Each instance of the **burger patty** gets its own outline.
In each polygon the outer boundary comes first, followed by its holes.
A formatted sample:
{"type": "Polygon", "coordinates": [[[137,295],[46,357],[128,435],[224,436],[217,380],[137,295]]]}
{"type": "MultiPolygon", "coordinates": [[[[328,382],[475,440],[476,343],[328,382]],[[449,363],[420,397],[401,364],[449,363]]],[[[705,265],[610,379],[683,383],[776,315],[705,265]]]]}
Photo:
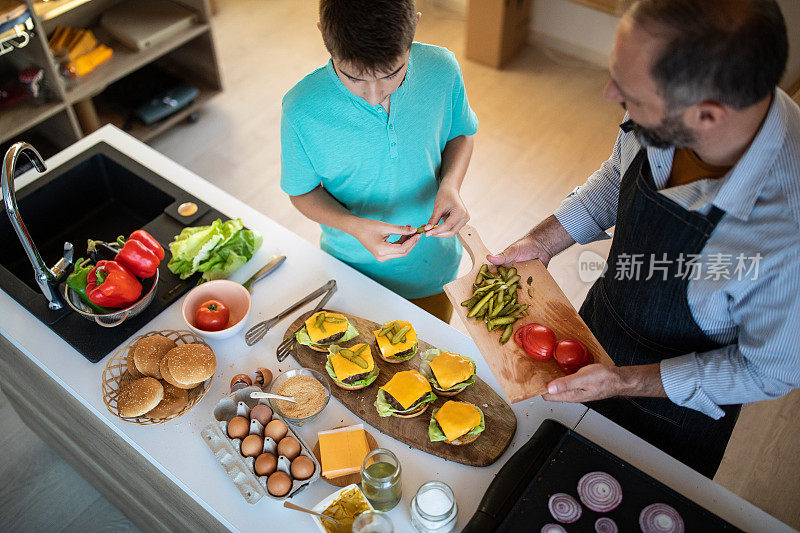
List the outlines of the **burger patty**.
{"type": "Polygon", "coordinates": [[[393,397],[388,393],[384,390],[384,396],[387,402],[394,409],[398,411],[410,411],[415,409],[423,398],[429,396],[426,394],[418,399],[407,409],[406,409],[393,397]]]}
{"type": "Polygon", "coordinates": [[[370,372],[366,372],[358,374],[349,377],[339,381],[346,384],[351,384],[357,381],[364,379],[368,376],[370,372]]]}
{"type": "Polygon", "coordinates": [[[404,351],[396,353],[388,357],[391,359],[396,358],[401,358],[409,355],[413,352],[416,347],[412,345],[412,347],[404,351]]]}
{"type": "Polygon", "coordinates": [[[436,381],[436,388],[441,391],[450,390],[455,387],[469,380],[472,376],[470,376],[470,378],[465,379],[458,383],[454,384],[448,389],[443,389],[440,384],[437,379],[436,381]]]}
{"type": "Polygon", "coordinates": [[[315,342],[315,344],[324,344],[331,343],[343,337],[346,331],[344,332],[340,332],[330,336],[322,339],[315,342]]]}

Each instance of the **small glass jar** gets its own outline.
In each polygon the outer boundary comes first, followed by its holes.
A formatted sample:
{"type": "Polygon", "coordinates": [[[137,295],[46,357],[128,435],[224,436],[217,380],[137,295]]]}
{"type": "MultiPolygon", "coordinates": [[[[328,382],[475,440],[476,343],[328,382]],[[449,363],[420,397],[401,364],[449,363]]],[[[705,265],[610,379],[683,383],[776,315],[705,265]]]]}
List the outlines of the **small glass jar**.
{"type": "Polygon", "coordinates": [[[390,450],[378,448],[368,453],[362,464],[361,471],[361,478],[362,492],[376,510],[381,511],[389,511],[399,503],[402,497],[401,466],[396,456],[390,450]]]}
{"type": "Polygon", "coordinates": [[[378,511],[366,511],[358,516],[354,522],[352,528],[352,533],[393,533],[393,525],[390,519],[385,513],[378,511]]]}
{"type": "Polygon", "coordinates": [[[448,533],[454,530],[456,523],[458,510],[454,494],[448,485],[439,481],[429,481],[421,486],[412,500],[410,509],[411,521],[415,529],[422,533],[448,533]]]}

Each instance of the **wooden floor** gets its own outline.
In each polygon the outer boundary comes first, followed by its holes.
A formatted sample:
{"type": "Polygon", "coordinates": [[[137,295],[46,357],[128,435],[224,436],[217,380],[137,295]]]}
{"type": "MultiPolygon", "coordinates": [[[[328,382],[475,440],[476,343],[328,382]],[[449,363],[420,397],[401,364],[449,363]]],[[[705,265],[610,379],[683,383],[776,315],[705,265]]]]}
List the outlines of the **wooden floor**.
{"type": "MultiPolygon", "coordinates": [[[[480,120],[474,156],[462,192],[472,216],[471,224],[477,227],[489,249],[499,250],[553,211],[562,198],[609,156],[622,112],[620,108],[601,99],[607,72],[546,50],[528,47],[502,72],[472,63],[463,57],[464,26],[462,16],[436,7],[431,0],[417,0],[423,15],[416,39],[448,47],[457,54],[462,66],[469,99],[480,120]]],[[[304,75],[328,60],[316,27],[316,2],[312,0],[221,0],[216,32],[227,90],[202,111],[199,123],[180,126],[151,142],[154,147],[314,243],[319,237],[319,227],[297,213],[279,187],[280,160],[279,141],[280,100],[283,94],[304,75]]],[[[128,522],[22,424],[0,395],[0,522],[3,530],[55,531],[65,529],[110,530],[133,529],[128,522]]],[[[800,527],[800,454],[796,453],[800,425],[792,422],[800,404],[800,393],[796,392],[782,399],[745,407],[716,481],[794,527],[800,527]]],[[[577,277],[577,254],[587,248],[605,256],[608,242],[567,251],[551,263],[550,271],[577,307],[590,287],[577,277]]],[[[457,318],[453,325],[464,330],[457,318]]]]}

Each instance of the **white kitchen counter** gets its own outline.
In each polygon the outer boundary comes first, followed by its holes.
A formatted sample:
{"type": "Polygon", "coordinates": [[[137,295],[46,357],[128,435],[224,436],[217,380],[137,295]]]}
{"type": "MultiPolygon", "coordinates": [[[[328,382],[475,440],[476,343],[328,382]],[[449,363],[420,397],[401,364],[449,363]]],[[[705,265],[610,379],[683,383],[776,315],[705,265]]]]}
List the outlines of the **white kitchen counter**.
{"type": "MultiPolygon", "coordinates": [[[[265,497],[255,505],[247,504],[200,437],[200,430],[211,421],[211,410],[227,391],[232,376],[264,366],[276,373],[299,366],[291,357],[279,366],[274,351],[293,316],[280,323],[255,347],[247,347],[242,336],[219,342],[209,341],[217,356],[218,366],[213,385],[201,402],[183,417],[161,425],[140,426],[118,419],[105,408],[100,391],[101,375],[107,359],[93,365],[42,324],[4,292],[0,291],[0,332],[40,368],[80,402],[112,432],[117,434],[230,530],[274,530],[315,531],[311,518],[283,508],[281,504],[265,497]]],[[[231,278],[240,282],[250,277],[272,254],[283,253],[288,259],[279,270],[255,286],[252,309],[246,328],[274,315],[330,279],[337,279],[338,291],[327,306],[380,322],[400,318],[413,322],[420,337],[431,344],[475,358],[479,374],[493,389],[501,390],[471,339],[328,255],[270,219],[114,127],[108,125],[47,161],[50,169],[103,140],[227,215],[241,218],[247,226],[264,234],[264,246],[253,259],[231,278]]],[[[470,519],[490,481],[508,457],[532,435],[545,418],[553,418],[591,438],[737,526],[747,530],[778,531],[788,527],[599,416],[588,417],[578,424],[586,410],[582,405],[548,403],[538,398],[513,405],[519,426],[509,449],[494,465],[484,468],[468,467],[425,454],[368,427],[378,443],[396,453],[403,467],[403,501],[389,514],[398,532],[411,531],[408,509],[411,498],[422,483],[435,478],[450,484],[459,504],[459,529],[470,519]]],[[[308,446],[315,445],[317,431],[361,421],[333,398],[321,418],[296,430],[308,446]]],[[[139,332],[164,329],[184,329],[179,300],[139,332]]],[[[321,479],[291,500],[309,508],[336,489],[321,479]]],[[[18,188],[41,176],[32,171],[17,179],[18,188]]],[[[103,332],[87,321],[87,335],[103,332]]],[[[279,178],[275,176],[253,176],[253,181],[279,178]]]]}

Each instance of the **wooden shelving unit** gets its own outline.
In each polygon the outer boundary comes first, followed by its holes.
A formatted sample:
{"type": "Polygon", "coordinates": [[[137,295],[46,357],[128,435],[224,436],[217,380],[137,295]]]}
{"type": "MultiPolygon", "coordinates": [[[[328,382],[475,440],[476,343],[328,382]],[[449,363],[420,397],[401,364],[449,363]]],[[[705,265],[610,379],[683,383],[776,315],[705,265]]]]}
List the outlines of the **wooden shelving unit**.
{"type": "Polygon", "coordinates": [[[64,147],[93,131],[97,124],[83,119],[87,110],[99,119],[99,124],[112,123],[120,127],[129,125],[128,132],[141,140],[146,141],[194,114],[203,105],[222,90],[222,82],[211,21],[211,9],[208,0],[171,0],[197,13],[197,21],[192,27],[141,50],[135,51],[118,42],[99,26],[99,19],[103,12],[121,2],[134,0],[60,0],[45,2],[37,0],[19,0],[27,6],[34,23],[34,33],[28,46],[6,55],[15,66],[20,67],[33,64],[43,69],[49,102],[39,105],[25,103],[0,111],[0,145],[10,142],[26,132],[47,136],[57,146],[64,147]],[[102,94],[109,85],[152,63],[199,87],[201,93],[189,106],[161,121],[150,126],[130,121],[121,113],[101,104],[102,94]],[[59,67],[48,46],[48,36],[60,25],[92,29],[100,42],[110,46],[114,51],[113,57],[83,78],[69,79],[59,73],[59,67]]]}

